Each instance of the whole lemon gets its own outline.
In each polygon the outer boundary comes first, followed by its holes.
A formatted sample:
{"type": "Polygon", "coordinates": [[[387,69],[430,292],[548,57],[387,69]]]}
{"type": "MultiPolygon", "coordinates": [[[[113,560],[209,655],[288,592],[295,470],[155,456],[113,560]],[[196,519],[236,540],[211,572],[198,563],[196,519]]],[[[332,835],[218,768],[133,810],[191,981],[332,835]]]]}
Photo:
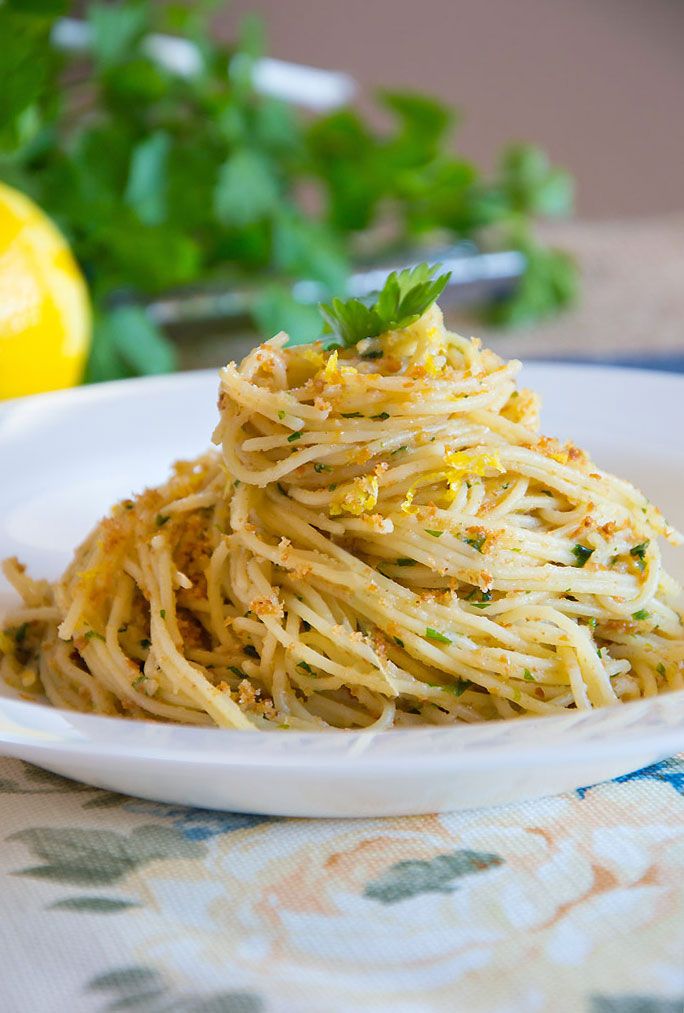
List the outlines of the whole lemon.
{"type": "Polygon", "coordinates": [[[0,398],[7,398],[72,386],[80,381],[89,349],[91,330],[91,314],[85,282],[65,240],[52,222],[36,204],[20,192],[0,183],[0,398]]]}

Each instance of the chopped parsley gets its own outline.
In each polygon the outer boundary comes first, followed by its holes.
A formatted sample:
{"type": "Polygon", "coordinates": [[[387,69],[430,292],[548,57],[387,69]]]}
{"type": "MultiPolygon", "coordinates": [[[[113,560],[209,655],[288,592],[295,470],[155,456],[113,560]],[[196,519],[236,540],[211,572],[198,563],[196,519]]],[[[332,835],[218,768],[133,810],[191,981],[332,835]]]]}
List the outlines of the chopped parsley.
{"type": "Polygon", "coordinates": [[[166,617],[166,611],[165,609],[161,609],[159,614],[162,619],[165,619],[166,617]]]}
{"type": "Polygon", "coordinates": [[[457,679],[453,684],[441,687],[441,688],[457,697],[459,697],[468,689],[472,686],[472,683],[468,680],[457,679]]]}
{"type": "Polygon", "coordinates": [[[313,676],[315,675],[315,673],[311,666],[307,662],[303,660],[297,663],[297,667],[302,669],[309,674],[313,676]]]}
{"type": "Polygon", "coordinates": [[[278,410],[277,414],[278,418],[282,421],[286,416],[286,414],[287,414],[285,410],[278,410]]]}
{"type": "Polygon", "coordinates": [[[528,668],[524,668],[523,673],[523,677],[525,681],[536,681],[530,670],[528,668]]]}
{"type": "Polygon", "coordinates": [[[236,490],[240,485],[240,481],[239,479],[235,479],[233,485],[236,490]]]}
{"type": "Polygon", "coordinates": [[[463,538],[464,542],[469,545],[477,551],[481,553],[483,546],[486,541],[486,535],[484,536],[480,536],[476,538],[471,538],[467,537],[463,538]]]}
{"type": "Polygon", "coordinates": [[[580,568],[584,567],[586,563],[595,550],[587,547],[580,544],[576,544],[571,551],[576,561],[574,565],[580,568]]]}
{"type": "Polygon", "coordinates": [[[332,492],[333,491],[335,491],[337,487],[337,483],[333,483],[329,485],[328,486],[328,490],[332,492]]]}
{"type": "Polygon", "coordinates": [[[639,570],[644,570],[645,566],[645,553],[650,541],[645,539],[645,541],[632,547],[629,551],[631,556],[637,560],[636,564],[639,570]]]}
{"type": "Polygon", "coordinates": [[[242,679],[246,678],[245,674],[239,667],[235,666],[228,666],[228,668],[233,674],[242,679]]]}
{"type": "Polygon", "coordinates": [[[296,431],[290,434],[287,438],[287,442],[290,443],[294,442],[300,439],[302,435],[302,430],[296,431]]]}
{"type": "Polygon", "coordinates": [[[391,451],[391,456],[393,456],[402,452],[404,452],[408,450],[408,446],[407,445],[403,445],[393,451],[391,451]]]}
{"type": "Polygon", "coordinates": [[[93,630],[88,630],[84,635],[86,640],[90,640],[96,638],[102,641],[105,641],[105,637],[98,632],[93,630]]]}
{"type": "Polygon", "coordinates": [[[330,472],[333,470],[332,467],[324,463],[316,462],[314,465],[314,471],[317,473],[330,472]]]}
{"type": "Polygon", "coordinates": [[[355,412],[345,413],[341,413],[341,417],[346,418],[360,418],[364,417],[360,412],[356,411],[355,412]]]}
{"type": "Polygon", "coordinates": [[[14,630],[14,637],[15,643],[19,644],[23,642],[25,639],[28,627],[28,623],[24,622],[14,630]]]}
{"type": "Polygon", "coordinates": [[[586,620],[586,625],[592,628],[593,629],[595,629],[597,625],[597,620],[595,617],[591,617],[586,620]]]}
{"type": "Polygon", "coordinates": [[[440,643],[448,644],[452,643],[451,639],[433,628],[427,627],[425,633],[425,637],[429,640],[440,643]]]}
{"type": "Polygon", "coordinates": [[[402,567],[415,565],[416,561],[413,559],[406,557],[401,557],[396,560],[396,564],[402,567]]]}
{"type": "Polygon", "coordinates": [[[145,674],[141,673],[131,684],[132,688],[138,688],[147,678],[145,674]]]}
{"type": "Polygon", "coordinates": [[[165,524],[170,520],[170,516],[168,515],[157,514],[155,519],[155,523],[157,527],[161,527],[165,524]]]}
{"type": "Polygon", "coordinates": [[[360,358],[367,360],[372,360],[382,358],[384,353],[382,349],[372,349],[361,354],[360,358]]]}
{"type": "Polygon", "coordinates": [[[393,639],[394,643],[401,648],[404,648],[404,642],[400,638],[395,636],[393,639]]]}
{"type": "Polygon", "coordinates": [[[433,537],[438,538],[445,532],[441,530],[424,529],[425,532],[433,537]]]}
{"type": "Polygon", "coordinates": [[[646,620],[650,617],[650,613],[644,609],[640,609],[632,614],[632,618],[638,621],[646,620]]]}
{"type": "Polygon", "coordinates": [[[383,421],[390,418],[390,413],[382,411],[384,412],[371,416],[372,420],[379,420],[383,421]]]}
{"type": "Polygon", "coordinates": [[[666,672],[666,670],[664,665],[662,662],[657,665],[657,671],[661,676],[665,676],[666,672]]]}

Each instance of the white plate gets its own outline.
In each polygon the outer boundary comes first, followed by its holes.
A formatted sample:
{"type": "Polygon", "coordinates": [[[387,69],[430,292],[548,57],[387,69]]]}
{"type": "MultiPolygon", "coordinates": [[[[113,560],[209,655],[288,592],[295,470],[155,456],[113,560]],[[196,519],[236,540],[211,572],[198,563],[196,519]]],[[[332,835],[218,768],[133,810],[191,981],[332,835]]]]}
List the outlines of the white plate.
{"type": "MultiPolygon", "coordinates": [[[[281,731],[257,734],[110,719],[74,713],[22,700],[0,687],[0,750],[68,776],[109,789],[157,800],[214,808],[298,816],[378,816],[422,813],[484,806],[568,790],[628,772],[684,749],[684,692],[590,713],[471,726],[409,729],[380,733],[301,733],[281,731]]],[[[17,554],[36,575],[57,576],[92,523],[117,499],[164,478],[172,460],[203,451],[215,421],[216,374],[210,372],[117,383],[21,400],[0,406],[0,557],[17,554]]],[[[600,465],[635,480],[677,526],[684,527],[684,377],[610,368],[539,364],[525,367],[522,382],[539,390],[544,398],[543,431],[588,447],[600,465]]],[[[667,562],[681,580],[684,561],[675,552],[667,562]]],[[[6,585],[0,585],[0,607],[12,601],[6,585]]]]}

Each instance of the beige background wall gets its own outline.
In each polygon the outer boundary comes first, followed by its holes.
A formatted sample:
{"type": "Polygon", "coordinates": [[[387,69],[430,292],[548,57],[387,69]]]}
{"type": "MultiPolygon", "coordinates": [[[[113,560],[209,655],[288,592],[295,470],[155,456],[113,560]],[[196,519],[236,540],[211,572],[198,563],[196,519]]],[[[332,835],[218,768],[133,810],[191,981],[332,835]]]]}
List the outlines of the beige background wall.
{"type": "Polygon", "coordinates": [[[220,31],[231,32],[241,13],[260,12],[267,22],[272,56],[350,71],[366,88],[382,85],[430,90],[463,107],[466,115],[460,135],[460,148],[468,155],[489,164],[501,143],[508,139],[533,139],[545,145],[554,159],[572,169],[578,178],[578,206],[582,216],[607,217],[684,210],[684,4],[680,0],[345,0],[235,0],[219,20],[220,31]]]}

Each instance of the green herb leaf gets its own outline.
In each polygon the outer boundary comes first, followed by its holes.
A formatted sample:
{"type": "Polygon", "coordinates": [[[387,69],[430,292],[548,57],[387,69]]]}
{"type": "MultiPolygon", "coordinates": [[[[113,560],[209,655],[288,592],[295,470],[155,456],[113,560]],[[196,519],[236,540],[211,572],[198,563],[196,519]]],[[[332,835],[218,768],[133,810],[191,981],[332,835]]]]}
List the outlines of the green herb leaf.
{"type": "Polygon", "coordinates": [[[459,697],[468,689],[472,686],[472,681],[459,679],[452,684],[447,685],[441,688],[457,697],[459,697]]]}
{"type": "Polygon", "coordinates": [[[396,565],[401,567],[410,566],[416,565],[416,561],[414,559],[406,557],[401,557],[396,560],[396,565]]]}
{"type": "Polygon", "coordinates": [[[646,550],[650,543],[648,539],[643,542],[630,548],[630,555],[637,560],[637,567],[643,571],[645,567],[645,556],[646,550]]]}
{"type": "Polygon", "coordinates": [[[632,618],[638,621],[646,620],[650,617],[650,613],[644,609],[640,609],[632,614],[632,618]]]}
{"type": "Polygon", "coordinates": [[[665,676],[666,672],[666,670],[664,665],[662,662],[657,664],[657,671],[661,676],[665,676]]]}
{"type": "Polygon", "coordinates": [[[134,148],[131,157],[129,176],[124,196],[125,202],[133,208],[142,223],[152,226],[161,224],[166,219],[166,175],[171,143],[168,133],[162,130],[158,130],[147,137],[134,148]]]}
{"type": "Polygon", "coordinates": [[[480,536],[476,538],[464,537],[463,540],[464,542],[469,545],[477,551],[481,553],[484,545],[486,541],[486,536],[480,536]]]}
{"type": "Polygon", "coordinates": [[[155,525],[158,527],[162,527],[170,520],[170,516],[168,515],[157,514],[155,520],[155,525]]]}
{"type": "Polygon", "coordinates": [[[536,681],[530,670],[528,668],[524,668],[523,673],[523,677],[525,681],[536,681]]]}
{"type": "Polygon", "coordinates": [[[393,640],[396,645],[403,649],[404,647],[404,641],[397,637],[393,637],[393,640]]]}
{"type": "Polygon", "coordinates": [[[422,264],[412,268],[390,274],[373,305],[367,306],[358,299],[343,300],[336,298],[329,304],[321,304],[320,309],[328,330],[338,336],[346,346],[352,346],[364,338],[375,337],[388,331],[404,328],[419,319],[441,294],[450,277],[450,272],[433,279],[437,267],[422,264]]]}
{"type": "Polygon", "coordinates": [[[314,471],[317,473],[332,472],[332,467],[324,463],[316,462],[314,465],[314,471]]]}
{"type": "Polygon", "coordinates": [[[264,156],[259,152],[245,148],[237,151],[226,160],[220,170],[214,196],[214,208],[218,219],[224,226],[243,227],[259,221],[274,209],[279,199],[279,188],[272,168],[264,156]]]}
{"type": "Polygon", "coordinates": [[[586,563],[593,553],[594,549],[584,546],[580,544],[576,544],[571,551],[576,561],[574,565],[580,568],[584,567],[586,563]]]}
{"type": "Polygon", "coordinates": [[[291,433],[287,438],[287,442],[290,443],[294,442],[300,439],[302,435],[302,430],[291,433]]]}
{"type": "Polygon", "coordinates": [[[451,644],[453,641],[435,629],[429,627],[426,628],[425,637],[430,640],[440,643],[451,644]]]}
{"type": "Polygon", "coordinates": [[[444,530],[424,529],[425,532],[433,537],[438,538],[444,534],[444,530]]]}

